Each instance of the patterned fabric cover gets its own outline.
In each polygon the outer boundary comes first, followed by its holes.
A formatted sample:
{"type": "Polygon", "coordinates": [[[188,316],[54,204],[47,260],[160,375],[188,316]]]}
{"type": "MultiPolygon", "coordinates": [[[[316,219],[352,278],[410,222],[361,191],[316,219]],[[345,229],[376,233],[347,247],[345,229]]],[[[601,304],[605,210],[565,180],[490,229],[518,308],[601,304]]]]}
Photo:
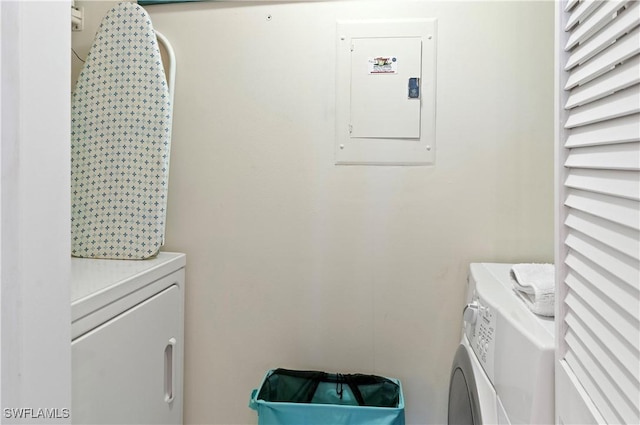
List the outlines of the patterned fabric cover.
{"type": "Polygon", "coordinates": [[[171,126],[171,108],[169,94],[156,38],[150,18],[144,9],[135,3],[124,2],[113,8],[103,20],[76,86],[72,102],[72,255],[78,257],[124,259],[145,259],[157,254],[163,242],[167,197],[171,126]]]}

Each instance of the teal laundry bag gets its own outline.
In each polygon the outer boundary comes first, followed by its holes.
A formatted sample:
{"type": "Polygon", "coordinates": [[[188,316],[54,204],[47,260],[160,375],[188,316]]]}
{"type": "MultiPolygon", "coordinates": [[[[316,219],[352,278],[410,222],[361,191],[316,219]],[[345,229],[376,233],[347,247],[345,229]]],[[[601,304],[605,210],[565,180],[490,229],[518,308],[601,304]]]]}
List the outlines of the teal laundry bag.
{"type": "Polygon", "coordinates": [[[272,369],[267,372],[259,388],[252,391],[249,407],[257,411],[259,425],[404,425],[404,401],[400,381],[396,379],[363,374],[346,375],[312,371],[295,371],[284,369],[272,369]]]}

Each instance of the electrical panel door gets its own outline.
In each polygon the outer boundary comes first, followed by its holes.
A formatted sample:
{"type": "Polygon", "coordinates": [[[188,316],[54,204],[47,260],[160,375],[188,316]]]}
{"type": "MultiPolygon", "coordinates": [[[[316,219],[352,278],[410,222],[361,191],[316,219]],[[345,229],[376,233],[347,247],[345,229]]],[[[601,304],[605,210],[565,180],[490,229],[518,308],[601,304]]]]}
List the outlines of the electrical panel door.
{"type": "Polygon", "coordinates": [[[421,74],[421,38],[354,38],[351,44],[351,126],[350,130],[352,138],[420,138],[420,97],[409,97],[409,82],[411,78],[419,79],[421,74]]]}

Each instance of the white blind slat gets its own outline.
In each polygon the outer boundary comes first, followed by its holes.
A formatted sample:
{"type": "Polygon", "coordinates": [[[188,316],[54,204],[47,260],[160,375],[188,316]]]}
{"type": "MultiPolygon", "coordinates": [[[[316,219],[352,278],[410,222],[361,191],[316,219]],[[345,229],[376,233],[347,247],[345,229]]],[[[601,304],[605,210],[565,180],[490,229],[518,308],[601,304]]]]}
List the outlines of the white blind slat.
{"type": "Polygon", "coordinates": [[[566,128],[572,128],[636,113],[640,112],[640,90],[635,90],[639,87],[635,85],[632,89],[620,91],[612,95],[580,107],[572,109],[565,125],[566,128]]]}
{"type": "Polygon", "coordinates": [[[565,66],[565,70],[569,70],[586,61],[611,45],[616,40],[640,24],[640,2],[636,1],[632,1],[631,6],[624,10],[618,18],[586,42],[574,48],[565,66]]]}
{"type": "Polygon", "coordinates": [[[577,27],[570,35],[567,43],[565,47],[565,51],[569,51],[575,46],[582,43],[600,29],[606,25],[612,20],[615,19],[615,12],[624,6],[628,0],[622,0],[614,1],[601,2],[604,4],[600,8],[577,27]]]}
{"type": "Polygon", "coordinates": [[[640,408],[639,404],[640,400],[636,401],[634,396],[640,395],[640,382],[638,379],[638,370],[629,371],[624,364],[618,361],[613,353],[584,322],[578,319],[576,315],[573,313],[567,316],[565,320],[570,330],[580,342],[592,354],[592,358],[598,365],[600,369],[610,377],[611,382],[615,388],[613,395],[621,398],[625,398],[629,406],[637,416],[639,413],[640,408]]]}
{"type": "MultiPolygon", "coordinates": [[[[637,347],[632,347],[619,337],[613,330],[609,324],[597,313],[585,306],[580,298],[574,292],[569,291],[565,302],[580,320],[586,324],[593,334],[597,335],[603,346],[606,346],[613,356],[612,358],[621,365],[625,365],[625,373],[628,373],[634,377],[636,372],[635,368],[628,369],[627,365],[638,364],[639,360],[637,347]]],[[[565,321],[568,318],[569,314],[565,317],[565,321]]]]}
{"type": "Polygon", "coordinates": [[[585,83],[608,71],[616,65],[632,57],[640,52],[640,30],[637,28],[620,39],[582,65],[572,70],[563,89],[568,90],[585,83]]]}
{"type": "Polygon", "coordinates": [[[569,0],[566,2],[565,9],[563,9],[567,12],[571,10],[572,10],[575,5],[579,4],[579,0],[569,0]]]}
{"type": "Polygon", "coordinates": [[[565,181],[565,186],[597,193],[620,197],[637,201],[640,200],[640,187],[639,174],[635,172],[612,170],[596,170],[570,169],[567,177],[565,181]]]}
{"type": "MultiPolygon", "coordinates": [[[[575,272],[570,272],[567,276],[565,283],[588,305],[590,309],[597,311],[601,317],[606,317],[609,324],[616,333],[613,337],[625,339],[635,352],[635,357],[640,358],[640,342],[635,337],[640,330],[640,323],[637,317],[628,314],[620,309],[618,305],[609,298],[602,296],[601,292],[594,288],[593,284],[575,272]]],[[[635,384],[640,390],[640,363],[633,365],[620,363],[637,384],[635,384]]],[[[611,353],[612,358],[616,357],[615,354],[611,353]]]]}
{"type": "Polygon", "coordinates": [[[590,370],[582,363],[584,359],[572,350],[569,350],[565,357],[565,361],[577,378],[580,383],[588,394],[598,410],[609,424],[622,424],[623,420],[616,411],[615,406],[605,397],[603,389],[596,383],[590,374],[590,370]]]}
{"type": "Polygon", "coordinates": [[[640,254],[640,231],[629,229],[601,218],[576,210],[572,210],[565,221],[565,225],[583,234],[600,241],[615,250],[632,258],[637,258],[640,254]]]}
{"type": "MultiPolygon", "coordinates": [[[[589,82],[572,90],[564,109],[569,109],[589,103],[636,84],[640,83],[640,73],[637,72],[640,67],[640,55],[637,55],[623,64],[616,67],[611,71],[602,75],[600,78],[589,82]]],[[[638,90],[637,86],[631,90],[638,90]]]]}
{"type": "Polygon", "coordinates": [[[565,200],[565,206],[578,210],[583,211],[595,216],[603,218],[615,223],[637,230],[640,222],[640,202],[579,190],[570,189],[565,200]]]}
{"type": "MultiPolygon", "coordinates": [[[[576,251],[570,251],[565,259],[565,263],[570,269],[569,273],[576,273],[593,283],[594,289],[600,292],[603,297],[607,298],[630,316],[637,318],[638,311],[640,311],[640,297],[639,288],[633,288],[623,282],[589,259],[581,255],[576,251]]],[[[633,365],[627,365],[630,367],[636,367],[633,365]]]]}
{"type": "Polygon", "coordinates": [[[571,130],[566,140],[565,147],[569,148],[576,147],[605,144],[622,143],[640,141],[640,115],[636,114],[576,128],[571,130]]]}
{"type": "Polygon", "coordinates": [[[565,167],[578,168],[607,169],[614,170],[640,170],[640,141],[634,143],[630,143],[606,145],[571,149],[570,153],[565,163],[565,167]]]}
{"type": "Polygon", "coordinates": [[[596,9],[601,5],[601,2],[596,0],[585,0],[580,2],[579,6],[574,9],[569,18],[565,27],[565,31],[568,31],[572,28],[578,23],[583,20],[587,17],[596,9]]]}
{"type": "MultiPolygon", "coordinates": [[[[622,422],[617,421],[612,423],[620,423],[632,424],[639,423],[640,417],[637,408],[621,390],[618,385],[606,372],[594,357],[594,346],[587,346],[572,330],[568,330],[565,338],[572,351],[577,354],[591,376],[601,389],[603,394],[606,399],[609,406],[613,406],[615,404],[618,415],[623,419],[622,422]]],[[[566,321],[569,323],[569,316],[566,321]]],[[[635,390],[632,394],[636,394],[635,390]]]]}
{"type": "Polygon", "coordinates": [[[632,290],[639,286],[638,281],[640,274],[640,269],[639,260],[635,259],[631,259],[627,256],[611,249],[607,246],[596,240],[578,232],[569,229],[569,232],[565,240],[567,247],[590,259],[597,264],[601,264],[606,271],[615,276],[632,290]]]}

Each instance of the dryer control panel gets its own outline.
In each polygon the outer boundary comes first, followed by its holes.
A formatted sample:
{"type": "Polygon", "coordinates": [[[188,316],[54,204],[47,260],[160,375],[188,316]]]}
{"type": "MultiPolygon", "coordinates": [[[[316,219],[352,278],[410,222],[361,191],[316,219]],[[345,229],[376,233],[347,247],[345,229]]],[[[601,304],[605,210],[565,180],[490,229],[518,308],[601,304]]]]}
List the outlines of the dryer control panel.
{"type": "Polygon", "coordinates": [[[472,300],[465,308],[463,315],[466,335],[469,340],[473,350],[489,378],[493,380],[494,371],[495,336],[496,324],[496,315],[492,308],[486,304],[474,293],[472,300]]]}

